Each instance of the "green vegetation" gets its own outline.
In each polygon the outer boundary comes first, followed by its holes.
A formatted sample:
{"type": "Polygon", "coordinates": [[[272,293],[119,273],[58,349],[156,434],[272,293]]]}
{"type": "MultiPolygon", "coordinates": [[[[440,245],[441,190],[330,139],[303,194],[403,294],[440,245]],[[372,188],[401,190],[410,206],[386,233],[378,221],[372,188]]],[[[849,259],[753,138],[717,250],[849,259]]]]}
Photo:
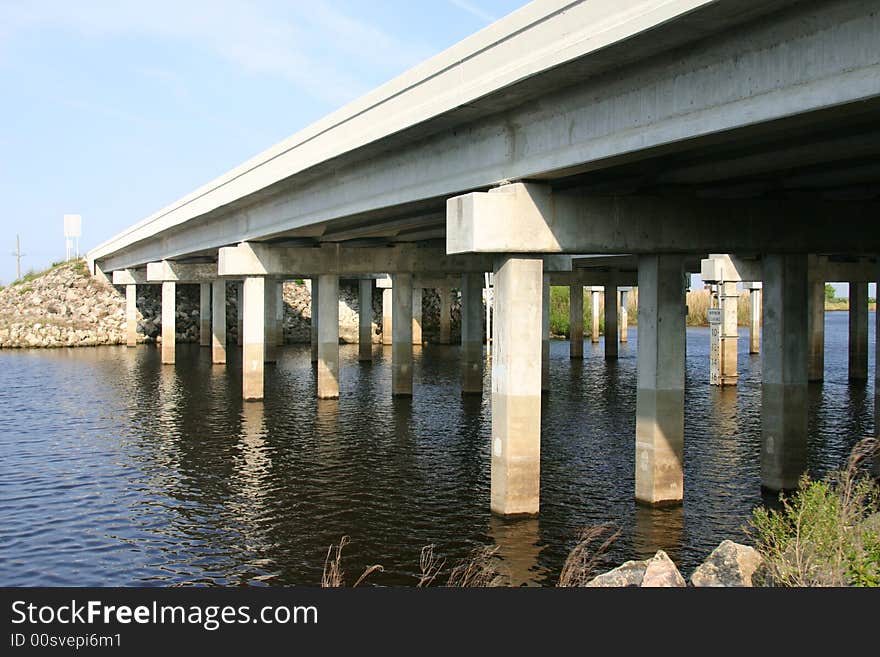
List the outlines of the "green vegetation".
{"type": "Polygon", "coordinates": [[[865,470],[877,454],[877,442],[870,438],[862,441],[855,447],[846,467],[821,481],[813,481],[806,476],[802,477],[798,490],[789,497],[781,496],[782,507],[779,511],[759,508],[754,511],[751,523],[756,545],[765,562],[765,584],[773,586],[880,586],[880,510],[877,484],[865,470]]]}
{"type": "Polygon", "coordinates": [[[70,259],[72,260],[54,262],[50,267],[40,271],[30,270],[19,279],[15,280],[11,285],[15,286],[34,281],[36,279],[62,267],[68,266],[72,267],[77,274],[84,276],[89,274],[87,265],[85,259],[81,258],[70,259]]]}
{"type": "Polygon", "coordinates": [[[834,287],[830,284],[826,283],[824,289],[824,294],[826,302],[830,302],[834,301],[836,297],[836,293],[834,287]]]}
{"type": "MultiPolygon", "coordinates": [[[[551,335],[570,337],[569,309],[570,305],[570,295],[568,286],[551,286],[550,293],[550,329],[551,335]]],[[[591,295],[589,291],[584,291],[584,311],[583,318],[584,334],[589,335],[592,331],[592,322],[591,295]]],[[[633,291],[628,296],[627,308],[628,314],[628,325],[636,325],[637,315],[637,292],[633,291]]],[[[599,334],[604,334],[604,297],[600,294],[599,321],[599,334]]]]}

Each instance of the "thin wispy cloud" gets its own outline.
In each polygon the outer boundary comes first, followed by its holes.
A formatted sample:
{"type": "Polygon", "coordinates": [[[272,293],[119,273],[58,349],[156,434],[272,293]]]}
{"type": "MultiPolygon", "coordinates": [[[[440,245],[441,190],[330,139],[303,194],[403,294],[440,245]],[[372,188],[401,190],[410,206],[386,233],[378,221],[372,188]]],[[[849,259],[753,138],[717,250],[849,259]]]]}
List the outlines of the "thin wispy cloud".
{"type": "Polygon", "coordinates": [[[499,19],[478,6],[466,0],[449,0],[450,4],[451,4],[476,17],[488,23],[494,22],[499,19]]]}
{"type": "Polygon", "coordinates": [[[364,81],[366,71],[377,71],[391,77],[431,54],[424,45],[395,38],[373,25],[318,3],[244,2],[239,0],[191,1],[154,0],[150,2],[102,2],[98,0],[84,0],[76,3],[55,1],[18,4],[0,3],[0,39],[9,39],[30,29],[47,27],[75,32],[89,38],[111,38],[135,36],[182,42],[192,49],[210,53],[248,74],[275,77],[296,85],[310,96],[335,104],[349,100],[373,87],[376,81],[364,81]],[[345,71],[331,61],[330,55],[349,58],[352,65],[345,71]]]}

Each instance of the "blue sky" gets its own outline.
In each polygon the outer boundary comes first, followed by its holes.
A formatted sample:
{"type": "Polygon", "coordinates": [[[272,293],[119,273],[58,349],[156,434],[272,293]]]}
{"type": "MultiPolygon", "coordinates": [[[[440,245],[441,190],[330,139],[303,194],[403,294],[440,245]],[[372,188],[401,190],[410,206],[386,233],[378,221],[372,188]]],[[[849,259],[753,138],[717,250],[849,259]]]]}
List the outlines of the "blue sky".
{"type": "Polygon", "coordinates": [[[3,200],[0,239],[0,284],[15,279],[15,235],[22,236],[23,271],[41,268],[65,256],[62,215],[73,212],[84,217],[80,252],[84,251],[355,98],[521,6],[525,0],[161,0],[76,0],[0,0],[0,86],[4,91],[0,112],[0,194],[3,200]]]}
{"type": "Polygon", "coordinates": [[[82,252],[355,98],[521,6],[525,0],[311,0],[229,0],[71,1],[0,0],[0,87],[4,90],[0,113],[0,196],[3,200],[0,239],[0,283],[15,279],[15,234],[21,234],[24,272],[64,258],[63,213],[83,215],[82,252]]]}

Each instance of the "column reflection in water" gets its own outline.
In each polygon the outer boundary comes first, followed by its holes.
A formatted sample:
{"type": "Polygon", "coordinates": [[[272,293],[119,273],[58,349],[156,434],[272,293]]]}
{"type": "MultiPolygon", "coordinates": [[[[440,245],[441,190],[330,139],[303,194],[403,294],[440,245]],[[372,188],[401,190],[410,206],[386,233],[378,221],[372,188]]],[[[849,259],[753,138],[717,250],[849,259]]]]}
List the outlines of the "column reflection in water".
{"type": "Polygon", "coordinates": [[[684,536],[684,506],[664,507],[650,507],[636,504],[635,509],[635,523],[633,535],[633,558],[638,560],[650,558],[659,550],[665,551],[672,561],[680,565],[684,536]]]}
{"type": "Polygon", "coordinates": [[[500,561],[500,571],[507,579],[507,584],[512,587],[529,586],[539,586],[541,581],[545,579],[549,571],[538,563],[540,555],[545,546],[540,543],[539,519],[535,517],[516,519],[507,519],[492,515],[490,519],[488,534],[497,549],[496,555],[500,561]]]}

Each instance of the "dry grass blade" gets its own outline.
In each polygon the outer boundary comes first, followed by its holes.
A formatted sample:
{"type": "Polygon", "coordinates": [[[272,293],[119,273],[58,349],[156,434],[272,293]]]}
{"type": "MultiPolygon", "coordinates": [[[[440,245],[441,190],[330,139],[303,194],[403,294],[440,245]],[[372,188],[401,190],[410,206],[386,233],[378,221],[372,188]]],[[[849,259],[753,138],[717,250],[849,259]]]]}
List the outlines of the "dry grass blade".
{"type": "Polygon", "coordinates": [[[423,547],[420,554],[420,569],[421,573],[417,587],[426,587],[431,585],[439,574],[442,568],[445,564],[445,559],[439,561],[434,552],[435,545],[431,544],[423,547]]]}
{"type": "Polygon", "coordinates": [[[603,524],[585,528],[578,534],[578,542],[569,554],[563,566],[558,585],[560,587],[578,587],[586,585],[592,578],[602,556],[620,535],[620,531],[609,524],[603,524]]]}
{"type": "Polygon", "coordinates": [[[375,572],[384,572],[383,566],[379,564],[374,564],[366,569],[358,579],[352,587],[356,587],[360,584],[370,575],[375,572]]]}
{"type": "Polygon", "coordinates": [[[500,571],[500,563],[497,556],[498,546],[489,547],[483,546],[472,551],[470,558],[454,567],[450,573],[447,585],[451,587],[499,587],[505,585],[505,577],[500,571]]]}
{"type": "Polygon", "coordinates": [[[325,559],[321,583],[321,588],[327,588],[340,587],[344,586],[343,573],[341,562],[343,548],[349,543],[349,536],[343,536],[337,545],[330,545],[325,559]],[[335,551],[335,556],[332,556],[335,551]]]}

